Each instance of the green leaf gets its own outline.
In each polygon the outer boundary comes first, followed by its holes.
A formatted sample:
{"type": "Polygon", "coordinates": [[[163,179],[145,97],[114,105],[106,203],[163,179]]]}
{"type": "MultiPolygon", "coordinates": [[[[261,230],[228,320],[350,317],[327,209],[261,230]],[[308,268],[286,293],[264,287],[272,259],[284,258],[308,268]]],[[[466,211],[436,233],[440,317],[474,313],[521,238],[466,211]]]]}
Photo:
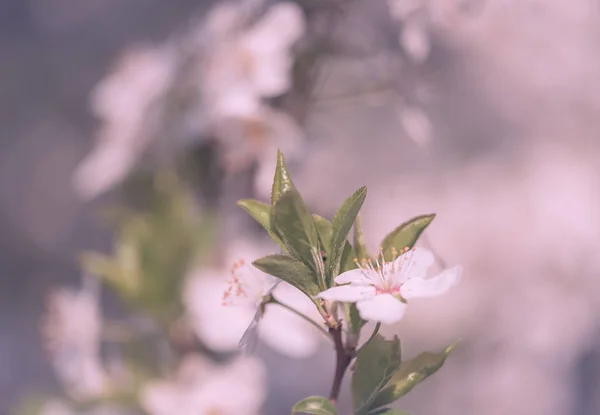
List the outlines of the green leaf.
{"type": "Polygon", "coordinates": [[[271,200],[271,204],[274,205],[279,199],[283,194],[291,190],[296,190],[295,186],[288,171],[286,166],[284,157],[281,151],[278,149],[277,158],[277,164],[272,187],[271,200]]]}
{"type": "Polygon", "coordinates": [[[370,258],[364,241],[364,235],[362,230],[361,221],[358,215],[355,220],[354,226],[353,239],[353,245],[355,252],[356,258],[359,260],[370,258]]]}
{"type": "Polygon", "coordinates": [[[282,195],[280,197],[272,208],[272,212],[271,222],[285,246],[289,254],[296,259],[300,261],[309,268],[312,273],[317,277],[317,281],[323,281],[324,267],[321,255],[321,251],[318,231],[311,215],[298,192],[294,190],[290,190],[282,195]]]}
{"type": "Polygon", "coordinates": [[[181,289],[188,271],[206,256],[210,254],[209,246],[214,240],[214,231],[218,223],[209,211],[200,216],[190,189],[183,185],[174,173],[167,171],[160,171],[152,175],[149,188],[144,190],[144,195],[139,204],[144,206],[144,210],[131,210],[123,211],[116,222],[116,235],[113,251],[109,256],[87,253],[82,256],[83,266],[91,272],[106,281],[128,305],[140,308],[154,317],[164,319],[179,315],[183,306],[181,302],[181,289]]]}
{"type": "Polygon", "coordinates": [[[355,253],[353,248],[350,243],[346,241],[342,255],[340,263],[340,269],[339,274],[349,270],[357,268],[357,266],[354,260],[355,258],[355,253]]]}
{"type": "Polygon", "coordinates": [[[333,280],[340,272],[340,268],[342,260],[342,256],[346,247],[348,235],[361,208],[365,200],[367,193],[367,188],[363,186],[347,199],[336,213],[333,222],[333,229],[331,243],[331,253],[328,259],[328,287],[332,284],[333,280]]]}
{"type": "Polygon", "coordinates": [[[270,222],[270,212],[271,206],[265,203],[260,202],[254,199],[242,199],[237,202],[237,205],[246,211],[262,226],[269,232],[271,227],[270,222]]]}
{"type": "Polygon", "coordinates": [[[383,254],[386,261],[392,261],[406,248],[411,249],[417,241],[420,235],[431,222],[435,218],[435,214],[429,214],[416,217],[400,225],[386,236],[382,243],[383,254]]]}
{"type": "Polygon", "coordinates": [[[287,282],[297,288],[309,296],[314,296],[318,294],[320,290],[315,278],[304,264],[289,256],[276,254],[267,256],[256,260],[252,263],[255,267],[268,274],[287,282]]]}
{"type": "Polygon", "coordinates": [[[321,243],[321,247],[325,252],[328,257],[329,257],[331,250],[331,241],[333,230],[333,226],[331,222],[324,218],[318,215],[313,214],[313,219],[317,229],[321,243]]]}
{"type": "Polygon", "coordinates": [[[359,354],[356,361],[355,368],[352,378],[352,387],[355,415],[363,415],[368,413],[373,407],[373,403],[381,390],[390,380],[399,367],[401,362],[400,355],[400,342],[396,335],[393,340],[386,340],[380,335],[376,335],[359,354]]]}
{"type": "Polygon", "coordinates": [[[440,353],[425,352],[413,359],[402,363],[399,370],[394,375],[388,385],[382,390],[373,403],[371,407],[376,408],[390,404],[405,395],[417,385],[433,374],[441,368],[451,351],[456,347],[457,343],[453,344],[440,353]]]}
{"type": "Polygon", "coordinates": [[[336,408],[330,401],[325,398],[321,396],[311,396],[300,401],[296,403],[292,409],[292,415],[299,413],[311,414],[318,415],[337,415],[338,413],[336,408]]]}
{"type": "Polygon", "coordinates": [[[351,329],[354,332],[360,332],[360,330],[367,322],[361,318],[355,303],[344,303],[345,307],[346,307],[351,329]]]}
{"type": "Polygon", "coordinates": [[[277,234],[272,230],[271,225],[271,217],[270,213],[271,209],[271,206],[253,199],[245,199],[237,201],[237,205],[239,206],[250,214],[269,234],[273,239],[285,249],[285,246],[277,234]]]}

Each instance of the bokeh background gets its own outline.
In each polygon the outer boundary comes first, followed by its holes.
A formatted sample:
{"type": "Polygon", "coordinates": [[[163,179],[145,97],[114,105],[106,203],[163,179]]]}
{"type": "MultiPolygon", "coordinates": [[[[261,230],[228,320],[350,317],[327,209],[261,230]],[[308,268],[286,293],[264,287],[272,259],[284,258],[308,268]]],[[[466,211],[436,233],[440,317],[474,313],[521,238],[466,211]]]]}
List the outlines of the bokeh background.
{"type": "MultiPolygon", "coordinates": [[[[122,235],[107,217],[106,208],[124,206],[149,207],[146,176],[169,167],[188,185],[205,223],[202,266],[226,266],[239,239],[263,244],[263,235],[234,203],[242,197],[267,198],[275,148],[282,146],[298,188],[313,211],[328,217],[353,190],[364,184],[370,189],[362,214],[367,243],[374,250],[387,231],[414,215],[438,213],[421,242],[449,264],[462,264],[465,270],[461,284],[441,299],[416,301],[401,324],[384,329],[386,334],[400,333],[407,357],[423,350],[439,350],[460,337],[461,343],[442,370],[401,401],[402,407],[419,414],[467,414],[590,415],[600,413],[600,299],[600,163],[600,54],[600,3],[590,0],[351,0],[298,0],[290,21],[273,21],[261,32],[257,29],[274,3],[250,1],[229,4],[243,16],[231,36],[231,14],[208,18],[218,2],[183,0],[0,0],[0,413],[16,413],[65,392],[42,334],[50,293],[61,287],[81,287],[81,251],[111,253],[122,235]],[[256,100],[246,104],[248,81],[236,83],[261,65],[271,69],[260,74],[272,84],[255,89],[256,100]],[[101,142],[119,142],[93,163],[88,161],[101,142]],[[294,66],[278,55],[289,53],[294,66]],[[285,79],[277,84],[279,66],[285,79]],[[93,166],[82,172],[84,160],[93,166]]],[[[259,343],[257,354],[266,366],[266,398],[262,414],[285,414],[297,399],[328,391],[334,354],[325,346],[309,357],[294,359],[259,343]]],[[[112,285],[102,287],[102,316],[120,319],[135,312],[112,285]]],[[[102,413],[138,413],[113,409],[102,413]]]]}

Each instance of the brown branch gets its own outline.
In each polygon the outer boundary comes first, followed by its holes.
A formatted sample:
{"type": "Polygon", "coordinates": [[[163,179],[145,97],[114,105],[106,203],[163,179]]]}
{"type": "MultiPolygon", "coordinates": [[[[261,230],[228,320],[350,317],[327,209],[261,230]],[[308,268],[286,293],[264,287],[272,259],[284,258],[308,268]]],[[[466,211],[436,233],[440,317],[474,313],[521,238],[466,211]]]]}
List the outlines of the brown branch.
{"type": "Polygon", "coordinates": [[[335,405],[337,401],[341,387],[342,381],[345,373],[353,357],[353,351],[345,348],[342,337],[342,323],[339,322],[336,327],[330,327],[329,332],[334,342],[336,354],[336,365],[335,374],[329,398],[330,401],[335,405]]]}

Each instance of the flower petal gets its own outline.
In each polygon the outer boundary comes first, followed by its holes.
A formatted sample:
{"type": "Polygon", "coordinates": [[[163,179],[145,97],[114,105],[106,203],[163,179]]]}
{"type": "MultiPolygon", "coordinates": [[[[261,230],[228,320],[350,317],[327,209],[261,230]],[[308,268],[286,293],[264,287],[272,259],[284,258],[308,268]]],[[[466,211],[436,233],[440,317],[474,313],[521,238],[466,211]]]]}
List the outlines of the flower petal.
{"type": "Polygon", "coordinates": [[[277,305],[269,305],[258,328],[260,339],[273,349],[284,355],[294,358],[306,358],[317,352],[319,345],[318,330],[292,312],[277,305]]]}
{"type": "Polygon", "coordinates": [[[317,297],[323,299],[344,302],[354,302],[370,298],[374,296],[376,292],[375,288],[371,286],[344,286],[334,287],[320,293],[317,297]]]}
{"type": "Polygon", "coordinates": [[[394,262],[395,268],[401,270],[400,274],[403,281],[409,278],[423,278],[426,276],[428,268],[435,262],[435,257],[431,251],[421,248],[414,248],[409,251],[399,256],[394,262]]]}
{"type": "Polygon", "coordinates": [[[401,320],[405,313],[406,305],[391,294],[381,294],[375,296],[370,299],[360,301],[356,303],[357,308],[361,317],[365,320],[370,321],[376,321],[385,324],[392,324],[401,320]]]}
{"type": "Polygon", "coordinates": [[[456,265],[455,267],[447,269],[438,275],[434,277],[426,279],[422,278],[409,278],[401,287],[401,293],[402,297],[407,299],[412,298],[423,298],[439,296],[443,294],[459,282],[462,271],[462,267],[456,265]]]}
{"type": "Polygon", "coordinates": [[[335,282],[339,284],[345,284],[350,283],[358,285],[373,285],[374,281],[368,278],[367,273],[368,272],[360,269],[352,269],[341,274],[335,277],[335,282]]]}
{"type": "Polygon", "coordinates": [[[205,269],[202,275],[193,275],[187,280],[183,294],[187,313],[193,329],[199,338],[211,349],[217,351],[229,352],[237,350],[239,341],[252,321],[255,314],[255,309],[252,303],[243,303],[238,306],[233,305],[223,306],[222,301],[224,292],[227,287],[227,282],[223,277],[219,278],[220,270],[205,269]]]}
{"type": "Polygon", "coordinates": [[[259,95],[267,97],[277,96],[288,90],[291,85],[291,69],[293,61],[289,48],[304,32],[305,24],[302,11],[296,3],[284,2],[273,6],[255,26],[245,34],[241,41],[243,46],[252,58],[252,83],[259,95]]]}

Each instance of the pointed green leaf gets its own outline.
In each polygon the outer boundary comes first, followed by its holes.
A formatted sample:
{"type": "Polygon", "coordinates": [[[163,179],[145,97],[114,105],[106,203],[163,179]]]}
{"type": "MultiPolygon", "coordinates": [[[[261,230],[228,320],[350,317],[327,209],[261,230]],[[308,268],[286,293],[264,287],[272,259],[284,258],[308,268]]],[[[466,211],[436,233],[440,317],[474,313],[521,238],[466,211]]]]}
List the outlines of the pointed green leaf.
{"type": "Polygon", "coordinates": [[[254,199],[241,199],[236,204],[246,211],[262,226],[269,231],[271,227],[270,224],[270,212],[271,206],[268,204],[260,202],[254,199]]]}
{"type": "Polygon", "coordinates": [[[292,415],[299,413],[311,414],[316,415],[337,415],[338,413],[336,408],[330,401],[325,398],[321,396],[311,396],[300,401],[295,404],[292,410],[292,415]]]}
{"type": "Polygon", "coordinates": [[[271,204],[274,205],[281,196],[285,193],[291,190],[296,190],[290,175],[288,171],[286,166],[284,157],[281,151],[278,149],[277,158],[277,164],[272,187],[271,200],[271,204]]]}
{"type": "Polygon", "coordinates": [[[318,281],[323,281],[324,267],[321,255],[321,251],[318,231],[311,215],[298,192],[293,189],[281,195],[272,208],[271,222],[278,235],[281,239],[290,255],[301,262],[309,268],[312,274],[316,276],[318,281]]]}
{"type": "Polygon", "coordinates": [[[332,283],[334,278],[339,275],[342,260],[342,256],[346,247],[348,235],[363,204],[367,194],[367,188],[363,186],[347,199],[336,213],[333,222],[333,230],[331,244],[331,253],[328,259],[328,288],[332,283]]]}
{"type": "Polygon", "coordinates": [[[386,261],[393,261],[401,252],[406,248],[411,249],[417,241],[420,235],[431,222],[435,218],[435,214],[429,214],[416,217],[400,225],[385,237],[382,243],[383,254],[386,261]],[[395,251],[397,255],[393,255],[395,251]]]}
{"type": "Polygon", "coordinates": [[[433,374],[441,368],[451,351],[456,347],[456,342],[440,353],[425,352],[413,359],[402,363],[399,370],[394,375],[389,383],[380,393],[372,404],[372,408],[377,408],[392,403],[405,395],[417,385],[433,374]]]}
{"type": "Polygon", "coordinates": [[[324,218],[318,215],[313,214],[313,219],[317,228],[317,229],[321,243],[321,247],[325,252],[328,257],[330,254],[331,241],[333,230],[333,226],[331,222],[324,218]]]}
{"type": "Polygon", "coordinates": [[[292,285],[311,297],[317,295],[320,291],[318,284],[308,268],[304,264],[289,256],[285,255],[270,255],[256,260],[252,263],[255,267],[268,274],[276,277],[292,285]]]}
{"type": "Polygon", "coordinates": [[[361,223],[360,216],[357,216],[355,220],[354,226],[353,239],[353,246],[355,251],[355,255],[358,260],[369,258],[369,255],[365,245],[364,236],[362,229],[361,223]]]}
{"type": "Polygon", "coordinates": [[[342,254],[339,273],[340,274],[346,271],[357,268],[357,266],[354,260],[355,258],[355,252],[353,248],[350,243],[346,241],[342,254]]]}
{"type": "Polygon", "coordinates": [[[239,206],[250,214],[269,234],[273,239],[285,249],[285,246],[277,234],[272,230],[270,216],[271,206],[253,199],[244,199],[238,201],[237,204],[239,206]]]}
{"type": "Polygon", "coordinates": [[[352,378],[352,387],[355,415],[364,415],[374,408],[372,405],[381,390],[390,380],[399,367],[401,362],[400,357],[400,342],[396,335],[393,340],[386,340],[380,335],[376,335],[359,354],[356,361],[355,368],[352,378]]]}
{"type": "Polygon", "coordinates": [[[351,330],[358,333],[362,327],[366,324],[366,321],[361,318],[355,303],[343,303],[346,308],[351,330]]]}

